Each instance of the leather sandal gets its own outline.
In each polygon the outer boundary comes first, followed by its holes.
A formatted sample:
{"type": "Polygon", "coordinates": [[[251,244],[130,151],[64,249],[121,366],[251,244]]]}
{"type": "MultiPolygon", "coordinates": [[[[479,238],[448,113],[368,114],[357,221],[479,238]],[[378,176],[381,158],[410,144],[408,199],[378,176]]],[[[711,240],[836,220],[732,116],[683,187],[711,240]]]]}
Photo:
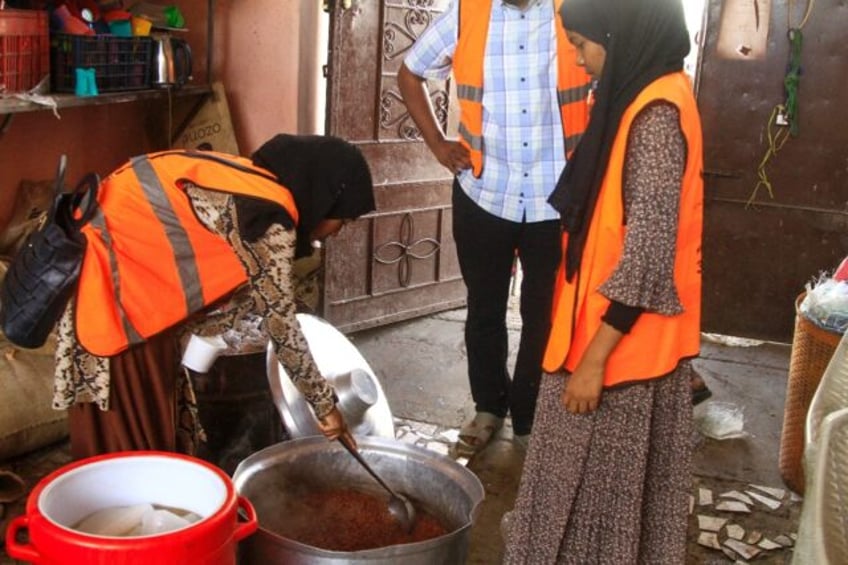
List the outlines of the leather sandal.
{"type": "Polygon", "coordinates": [[[471,421],[464,425],[460,431],[457,443],[457,448],[460,452],[469,453],[476,453],[485,447],[492,438],[494,434],[502,428],[505,419],[486,412],[478,412],[471,421]]]}

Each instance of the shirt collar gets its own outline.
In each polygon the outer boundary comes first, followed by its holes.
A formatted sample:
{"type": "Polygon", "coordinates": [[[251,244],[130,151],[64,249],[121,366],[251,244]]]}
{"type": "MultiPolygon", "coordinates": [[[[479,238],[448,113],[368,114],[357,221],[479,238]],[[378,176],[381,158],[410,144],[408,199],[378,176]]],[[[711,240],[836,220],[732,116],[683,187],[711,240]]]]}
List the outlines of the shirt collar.
{"type": "MultiPolygon", "coordinates": [[[[539,5],[545,0],[529,0],[527,4],[524,9],[528,9],[539,5]]],[[[523,9],[516,5],[511,4],[504,0],[501,0],[502,7],[508,7],[518,9],[523,9]]]]}

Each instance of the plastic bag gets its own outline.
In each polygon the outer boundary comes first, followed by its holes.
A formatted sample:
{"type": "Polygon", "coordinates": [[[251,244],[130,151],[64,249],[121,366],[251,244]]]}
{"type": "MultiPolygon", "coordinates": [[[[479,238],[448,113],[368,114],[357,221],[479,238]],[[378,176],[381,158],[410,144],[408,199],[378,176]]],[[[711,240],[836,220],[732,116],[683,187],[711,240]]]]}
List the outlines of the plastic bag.
{"type": "Polygon", "coordinates": [[[703,435],[719,440],[745,437],[749,435],[744,430],[744,415],[741,409],[734,404],[725,402],[707,402],[702,410],[697,410],[694,417],[696,427],[703,435]]]}
{"type": "Polygon", "coordinates": [[[818,327],[843,335],[848,327],[848,281],[842,281],[827,277],[821,277],[817,281],[807,284],[807,293],[799,308],[799,312],[818,327]]]}

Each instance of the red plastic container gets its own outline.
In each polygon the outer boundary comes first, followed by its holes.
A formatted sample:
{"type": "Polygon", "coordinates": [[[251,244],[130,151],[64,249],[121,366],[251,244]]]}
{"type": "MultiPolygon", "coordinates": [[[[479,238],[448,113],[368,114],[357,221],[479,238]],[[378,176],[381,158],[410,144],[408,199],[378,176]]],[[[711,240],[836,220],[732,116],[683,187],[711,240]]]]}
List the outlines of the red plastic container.
{"type": "Polygon", "coordinates": [[[219,469],[201,460],[178,454],[148,451],[117,453],[86,459],[63,467],[41,480],[29,495],[25,515],[17,517],[9,524],[6,534],[6,550],[12,558],[33,563],[52,565],[84,564],[113,565],[168,565],[173,564],[232,565],[236,564],[237,542],[256,531],[258,525],[254,509],[247,499],[237,495],[230,478],[219,469]],[[201,520],[179,530],[150,536],[120,537],[88,535],[70,527],[97,510],[140,503],[149,503],[191,511],[201,516],[201,520]],[[19,541],[18,532],[28,531],[28,542],[19,541]]]}
{"type": "Polygon", "coordinates": [[[846,257],[840,264],[835,271],[833,278],[837,281],[848,281],[848,257],[846,257]]]}
{"type": "Polygon", "coordinates": [[[45,10],[27,10],[7,9],[0,11],[0,88],[9,93],[26,91],[37,85],[39,81],[49,73],[49,52],[48,16],[45,10]]]}

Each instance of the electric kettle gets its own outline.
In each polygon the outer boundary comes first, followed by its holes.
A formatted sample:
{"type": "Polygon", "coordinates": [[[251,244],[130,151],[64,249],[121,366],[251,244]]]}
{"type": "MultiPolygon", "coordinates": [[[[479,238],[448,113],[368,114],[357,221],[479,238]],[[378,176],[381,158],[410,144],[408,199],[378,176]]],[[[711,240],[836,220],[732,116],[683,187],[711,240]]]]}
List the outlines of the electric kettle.
{"type": "Polygon", "coordinates": [[[192,69],[192,57],[191,50],[187,42],[181,39],[175,38],[166,33],[153,33],[151,36],[153,47],[151,86],[155,88],[179,88],[191,79],[192,69]]]}

